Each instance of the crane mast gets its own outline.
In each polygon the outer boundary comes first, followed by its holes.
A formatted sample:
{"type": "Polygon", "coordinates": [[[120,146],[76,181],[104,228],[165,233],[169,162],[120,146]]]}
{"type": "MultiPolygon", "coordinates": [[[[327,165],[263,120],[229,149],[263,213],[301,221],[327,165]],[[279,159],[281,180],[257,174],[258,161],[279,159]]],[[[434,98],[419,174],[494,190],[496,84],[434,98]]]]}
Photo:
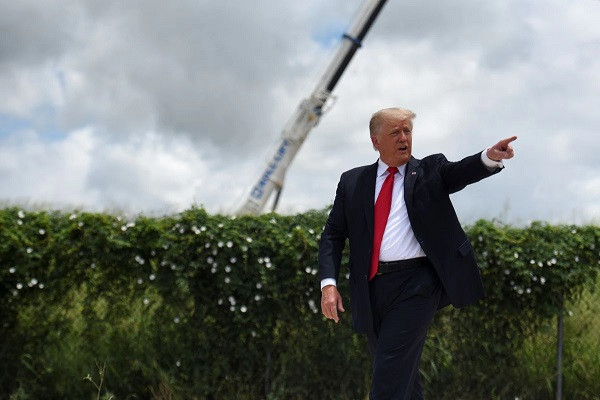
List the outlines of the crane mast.
{"type": "Polygon", "coordinates": [[[284,128],[280,139],[273,155],[260,175],[258,182],[253,186],[246,201],[237,212],[238,215],[251,214],[255,215],[261,212],[272,194],[276,191],[276,196],[273,206],[273,211],[277,205],[282,189],[286,171],[297,152],[309,133],[318,123],[325,111],[325,106],[333,90],[358,48],[360,48],[363,40],[387,0],[366,0],[356,19],[348,32],[344,34],[342,43],[321,79],[309,97],[301,101],[294,113],[284,128]]]}

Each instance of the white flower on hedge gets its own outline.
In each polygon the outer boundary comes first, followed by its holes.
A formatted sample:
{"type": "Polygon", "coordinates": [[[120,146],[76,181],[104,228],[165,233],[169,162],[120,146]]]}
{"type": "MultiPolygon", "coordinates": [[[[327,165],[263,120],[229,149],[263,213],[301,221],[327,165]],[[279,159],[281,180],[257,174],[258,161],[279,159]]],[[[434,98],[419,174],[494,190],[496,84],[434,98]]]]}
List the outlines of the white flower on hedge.
{"type": "Polygon", "coordinates": [[[314,234],[316,232],[311,228],[309,230],[308,228],[308,232],[311,234],[314,234]]]}
{"type": "Polygon", "coordinates": [[[230,305],[230,311],[234,312],[236,308],[234,308],[236,307],[232,305],[231,307],[230,305]]]}
{"type": "Polygon", "coordinates": [[[221,241],[219,241],[217,245],[219,248],[222,248],[224,245],[225,244],[221,241]]]}
{"type": "Polygon", "coordinates": [[[278,222],[273,218],[268,221],[272,224],[276,224],[278,222]]]}
{"type": "Polygon", "coordinates": [[[247,237],[246,240],[248,243],[252,243],[252,241],[253,241],[251,237],[247,237]]]}
{"type": "Polygon", "coordinates": [[[218,299],[218,304],[221,305],[223,304],[223,299],[219,298],[221,299],[218,299]]]}
{"type": "Polygon", "coordinates": [[[579,262],[579,258],[577,255],[574,260],[575,262],[579,262]]]}
{"type": "Polygon", "coordinates": [[[553,258],[549,261],[553,264],[556,264],[557,262],[556,258],[553,258]]]}
{"type": "Polygon", "coordinates": [[[212,264],[214,261],[213,257],[209,257],[211,256],[207,257],[206,261],[208,264],[212,264]]]}
{"type": "Polygon", "coordinates": [[[532,280],[533,278],[533,281],[537,281],[538,280],[537,276],[533,276],[532,280]]]}
{"type": "Polygon", "coordinates": [[[149,280],[155,280],[156,277],[155,274],[150,274],[149,276],[149,280]]]}
{"type": "Polygon", "coordinates": [[[180,318],[179,317],[175,317],[173,321],[174,321],[175,324],[178,324],[180,322],[180,318]]]}
{"type": "Polygon", "coordinates": [[[22,225],[23,223],[23,221],[19,219],[17,222],[18,225],[22,225]]]}
{"type": "Polygon", "coordinates": [[[224,224],[223,223],[219,223],[218,226],[219,228],[223,228],[224,226],[224,224]]]}
{"type": "Polygon", "coordinates": [[[12,292],[13,296],[16,296],[14,297],[18,296],[18,291],[17,290],[13,290],[12,292]]]}
{"type": "Polygon", "coordinates": [[[21,219],[25,217],[25,214],[23,210],[19,210],[17,214],[20,219],[21,217],[21,219]]]}
{"type": "Polygon", "coordinates": [[[264,260],[261,256],[260,258],[257,259],[259,260],[257,260],[259,264],[263,264],[264,260]]]}
{"type": "Polygon", "coordinates": [[[526,291],[527,294],[530,294],[532,292],[531,288],[527,288],[526,291]]]}
{"type": "Polygon", "coordinates": [[[519,257],[519,255],[516,251],[514,254],[514,258],[518,259],[519,257]]]}
{"type": "Polygon", "coordinates": [[[141,256],[137,255],[135,257],[135,261],[141,265],[142,265],[146,262],[145,261],[141,256]]]}
{"type": "Polygon", "coordinates": [[[44,235],[45,234],[45,230],[43,229],[39,229],[38,233],[41,235],[44,235]]]}
{"type": "Polygon", "coordinates": [[[175,364],[176,364],[177,367],[180,367],[181,365],[181,363],[178,359],[175,364]]]}
{"type": "Polygon", "coordinates": [[[543,286],[545,284],[546,280],[546,278],[542,277],[540,278],[540,282],[543,286]]]}
{"type": "MultiPolygon", "coordinates": [[[[311,272],[312,275],[316,275],[317,273],[318,272],[316,268],[313,268],[311,272]]],[[[348,280],[349,278],[349,273],[348,275],[348,280]]]]}
{"type": "Polygon", "coordinates": [[[120,229],[124,232],[128,229],[127,228],[124,224],[120,229]]]}
{"type": "Polygon", "coordinates": [[[509,269],[505,269],[504,271],[505,275],[509,275],[510,274],[510,270],[509,269]]]}
{"type": "Polygon", "coordinates": [[[226,244],[227,248],[231,248],[233,246],[233,242],[231,241],[227,241],[227,242],[226,244]]]}
{"type": "Polygon", "coordinates": [[[313,313],[317,313],[318,311],[318,310],[313,299],[310,299],[308,302],[308,304],[310,308],[313,313]]]}
{"type": "Polygon", "coordinates": [[[69,218],[71,220],[72,220],[78,217],[77,216],[76,214],[71,214],[69,218]]]}
{"type": "Polygon", "coordinates": [[[225,283],[228,284],[232,281],[231,280],[229,277],[225,277],[224,280],[225,283]]]}
{"type": "Polygon", "coordinates": [[[539,261],[538,264],[539,267],[543,267],[543,262],[541,261],[539,261]]]}
{"type": "Polygon", "coordinates": [[[236,303],[236,301],[234,297],[233,296],[229,296],[228,299],[231,305],[235,305],[236,303]]]}
{"type": "Polygon", "coordinates": [[[14,267],[10,267],[9,269],[9,273],[13,274],[14,272],[15,274],[16,270],[14,267]]]}
{"type": "Polygon", "coordinates": [[[143,279],[142,278],[138,278],[137,283],[141,285],[143,283],[143,279]]]}
{"type": "Polygon", "coordinates": [[[150,301],[149,300],[148,298],[144,298],[143,300],[143,304],[146,305],[148,305],[150,301]]]}
{"type": "Polygon", "coordinates": [[[268,261],[265,265],[269,270],[272,266],[273,265],[269,262],[268,261]]]}
{"type": "Polygon", "coordinates": [[[37,285],[38,281],[37,279],[33,278],[32,278],[28,284],[29,287],[33,287],[33,286],[37,285]]]}
{"type": "Polygon", "coordinates": [[[230,259],[230,263],[235,264],[237,262],[237,258],[235,257],[231,257],[230,259]]]}
{"type": "Polygon", "coordinates": [[[260,283],[256,283],[256,287],[257,289],[261,289],[262,288],[262,284],[259,282],[260,283]]]}
{"type": "Polygon", "coordinates": [[[573,316],[574,314],[572,310],[569,310],[568,313],[569,316],[573,316]]]}
{"type": "Polygon", "coordinates": [[[214,256],[215,256],[219,253],[218,252],[216,248],[212,250],[211,254],[214,256]]]}
{"type": "Polygon", "coordinates": [[[536,263],[534,259],[531,259],[530,262],[530,264],[535,264],[536,263]]]}
{"type": "Polygon", "coordinates": [[[30,254],[34,251],[33,250],[31,247],[28,247],[26,250],[27,253],[30,254]]]}
{"type": "Polygon", "coordinates": [[[311,273],[312,269],[310,267],[306,267],[305,270],[306,273],[309,274],[311,273]]]}
{"type": "Polygon", "coordinates": [[[42,283],[41,282],[38,286],[39,289],[43,289],[44,288],[44,284],[42,283]]]}
{"type": "Polygon", "coordinates": [[[522,295],[524,293],[523,289],[519,288],[517,291],[519,295],[522,295]]]}
{"type": "Polygon", "coordinates": [[[16,286],[17,289],[20,290],[23,288],[23,284],[21,283],[17,283],[16,286]]]}
{"type": "Polygon", "coordinates": [[[210,248],[211,245],[210,242],[206,242],[208,243],[205,243],[205,248],[208,248],[206,249],[210,248]]]}
{"type": "Polygon", "coordinates": [[[205,226],[201,226],[200,229],[201,232],[203,232],[207,230],[207,227],[205,226]]]}
{"type": "Polygon", "coordinates": [[[254,296],[254,300],[257,302],[261,300],[261,296],[257,294],[257,295],[254,296]]]}
{"type": "Polygon", "coordinates": [[[225,268],[225,272],[227,273],[231,272],[232,269],[231,266],[227,265],[225,268]]]}
{"type": "Polygon", "coordinates": [[[217,269],[217,268],[214,264],[211,269],[211,273],[214,273],[212,274],[216,273],[217,269]]]}
{"type": "Polygon", "coordinates": [[[248,247],[244,245],[244,246],[241,247],[241,249],[243,252],[247,252],[248,251],[248,247]]]}
{"type": "Polygon", "coordinates": [[[245,313],[247,311],[247,307],[243,305],[240,307],[240,311],[243,313],[245,313]]]}

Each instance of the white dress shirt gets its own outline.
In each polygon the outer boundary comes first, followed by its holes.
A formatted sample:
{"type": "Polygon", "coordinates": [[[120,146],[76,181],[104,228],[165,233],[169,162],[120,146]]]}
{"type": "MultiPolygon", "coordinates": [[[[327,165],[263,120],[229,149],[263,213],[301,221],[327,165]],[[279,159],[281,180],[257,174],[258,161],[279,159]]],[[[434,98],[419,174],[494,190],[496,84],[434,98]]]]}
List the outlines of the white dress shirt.
{"type": "MultiPolygon", "coordinates": [[[[392,202],[389,216],[382,239],[379,257],[380,261],[394,261],[427,256],[426,255],[417,240],[410,224],[404,197],[404,180],[406,168],[406,164],[398,167],[399,172],[395,174],[392,196],[392,202]]],[[[375,203],[380,192],[385,179],[389,174],[387,165],[379,159],[378,164],[374,202],[375,203]]],[[[486,154],[486,149],[481,154],[481,160],[486,167],[491,170],[498,168],[504,168],[502,161],[496,161],[489,159],[486,154]]],[[[321,281],[321,289],[328,285],[336,285],[336,280],[332,278],[326,278],[321,281]]]]}

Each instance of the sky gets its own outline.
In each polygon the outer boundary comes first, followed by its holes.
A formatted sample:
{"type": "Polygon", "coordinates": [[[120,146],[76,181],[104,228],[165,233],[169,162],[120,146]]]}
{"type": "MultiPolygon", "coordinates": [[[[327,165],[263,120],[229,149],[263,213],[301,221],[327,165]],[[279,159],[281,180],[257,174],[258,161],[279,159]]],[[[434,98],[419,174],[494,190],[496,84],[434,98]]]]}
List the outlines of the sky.
{"type": "MultiPolygon", "coordinates": [[[[301,101],[313,91],[362,5],[362,0],[261,0],[92,1],[80,0],[0,0],[0,204],[31,209],[62,209],[166,216],[198,205],[213,213],[232,214],[242,205],[275,150],[283,128],[301,101]]],[[[288,170],[278,212],[290,214],[331,205],[341,172],[377,161],[370,142],[367,124],[372,113],[386,107],[402,106],[414,110],[413,155],[418,158],[442,152],[452,161],[479,152],[506,137],[517,135],[514,158],[505,162],[506,168],[500,173],[451,196],[459,217],[466,225],[482,218],[520,225],[536,221],[583,224],[600,222],[600,0],[508,0],[496,3],[471,0],[389,0],[333,92],[332,106],[309,136],[288,170]]]]}

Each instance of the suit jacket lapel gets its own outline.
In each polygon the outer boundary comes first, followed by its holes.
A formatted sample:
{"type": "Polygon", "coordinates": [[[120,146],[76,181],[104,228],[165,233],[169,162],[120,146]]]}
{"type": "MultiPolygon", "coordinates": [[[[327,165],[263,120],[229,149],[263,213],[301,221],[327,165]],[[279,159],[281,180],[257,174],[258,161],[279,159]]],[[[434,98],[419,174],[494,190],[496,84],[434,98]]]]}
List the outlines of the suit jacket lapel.
{"type": "Polygon", "coordinates": [[[420,171],[419,166],[420,161],[411,156],[411,158],[407,164],[405,171],[404,184],[404,196],[407,210],[411,210],[413,208],[414,204],[413,200],[414,186],[420,171]]]}
{"type": "Polygon", "coordinates": [[[376,162],[364,169],[357,182],[359,190],[363,193],[362,200],[364,205],[363,208],[365,211],[365,216],[369,233],[369,237],[373,238],[374,204],[375,188],[378,163],[376,162]]]}

